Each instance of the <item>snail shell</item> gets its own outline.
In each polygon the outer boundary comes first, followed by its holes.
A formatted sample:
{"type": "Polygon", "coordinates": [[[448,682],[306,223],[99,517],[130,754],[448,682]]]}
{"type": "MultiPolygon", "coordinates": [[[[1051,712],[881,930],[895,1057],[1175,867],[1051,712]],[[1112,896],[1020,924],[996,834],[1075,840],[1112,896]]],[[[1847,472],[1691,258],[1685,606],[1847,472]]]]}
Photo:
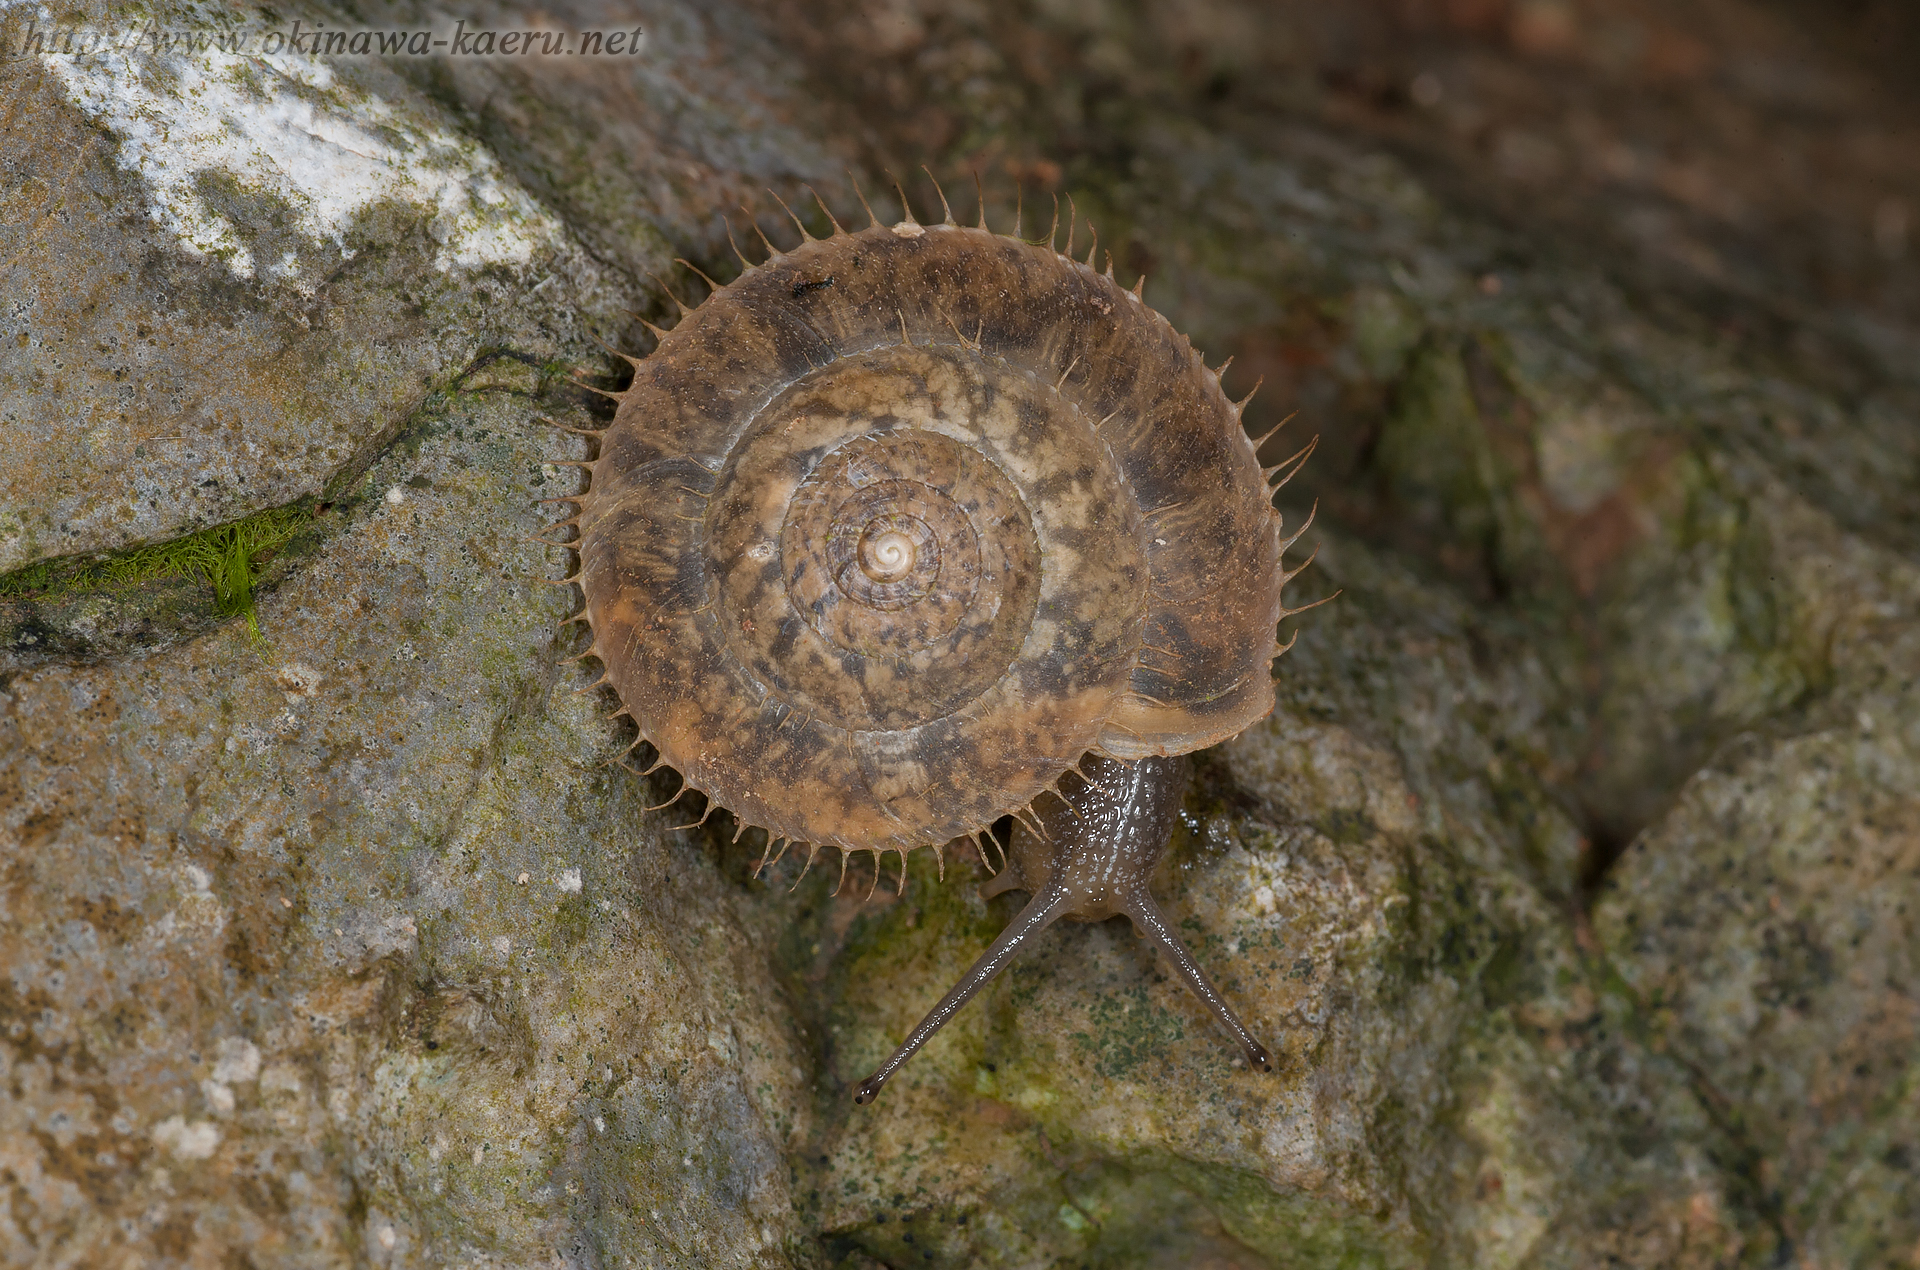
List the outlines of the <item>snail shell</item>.
{"type": "Polygon", "coordinates": [[[591,650],[642,736],[691,788],[776,840],[899,853],[975,833],[1028,804],[1088,752],[1123,759],[1186,753],[1231,737],[1271,710],[1275,623],[1284,615],[1281,521],[1238,411],[1190,344],[1133,292],[1051,247],[951,223],[924,225],[904,221],[805,241],[716,290],[641,358],[602,442],[575,524],[591,650]]]}

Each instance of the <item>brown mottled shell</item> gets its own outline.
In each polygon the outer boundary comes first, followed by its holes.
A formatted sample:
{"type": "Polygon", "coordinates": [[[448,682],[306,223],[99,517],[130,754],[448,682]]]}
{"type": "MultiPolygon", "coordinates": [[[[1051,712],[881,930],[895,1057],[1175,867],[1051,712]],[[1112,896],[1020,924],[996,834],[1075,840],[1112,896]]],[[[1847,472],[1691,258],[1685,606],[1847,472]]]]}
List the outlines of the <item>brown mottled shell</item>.
{"type": "Polygon", "coordinates": [[[1089,751],[1121,759],[1189,752],[1234,735],[1271,710],[1275,623],[1284,615],[1281,524],[1238,412],[1188,341],[1130,291],[1046,245],[950,224],[908,222],[809,240],[718,289],[641,359],[592,468],[576,541],[595,656],[645,738],[691,787],[777,838],[879,852],[947,842],[1026,805],[1089,751]]]}

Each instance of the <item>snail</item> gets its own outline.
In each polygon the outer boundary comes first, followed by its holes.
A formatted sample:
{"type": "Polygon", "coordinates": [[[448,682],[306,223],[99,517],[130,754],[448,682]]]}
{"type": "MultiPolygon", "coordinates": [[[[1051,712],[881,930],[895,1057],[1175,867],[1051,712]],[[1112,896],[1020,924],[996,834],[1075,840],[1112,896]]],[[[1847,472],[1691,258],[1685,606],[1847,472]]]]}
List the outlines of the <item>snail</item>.
{"type": "Polygon", "coordinates": [[[899,853],[933,847],[970,837],[997,848],[989,827],[1009,814],[1022,823],[985,893],[1027,890],[1029,903],[889,1060],[854,1091],[861,1103],[1050,922],[1128,915],[1233,1036],[1251,1067],[1271,1070],[1271,1060],[1176,937],[1147,889],[1189,782],[1186,754],[1232,737],[1272,710],[1276,625],[1284,617],[1285,553],[1307,525],[1286,537],[1271,497],[1314,448],[1265,470],[1220,377],[1133,289],[1073,256],[1074,216],[1058,251],[1058,211],[1044,241],[997,233],[956,223],[941,191],[942,222],[919,224],[902,192],[903,220],[862,229],[847,231],[820,199],[831,233],[820,239],[788,208],[803,241],[756,264],[738,251],[744,273],[683,313],[641,359],[593,458],[570,525],[580,588],[592,655],[639,735],[691,790],[769,836],[761,867],[801,843],[809,867],[827,844],[849,855],[899,853]]]}

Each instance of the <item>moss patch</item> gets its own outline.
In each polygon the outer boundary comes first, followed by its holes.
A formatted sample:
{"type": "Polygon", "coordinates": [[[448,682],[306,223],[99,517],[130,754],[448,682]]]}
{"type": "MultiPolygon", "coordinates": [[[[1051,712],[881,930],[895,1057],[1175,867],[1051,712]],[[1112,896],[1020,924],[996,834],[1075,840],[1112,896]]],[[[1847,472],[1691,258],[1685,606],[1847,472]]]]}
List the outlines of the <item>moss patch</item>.
{"type": "Polygon", "coordinates": [[[213,613],[220,618],[244,616],[253,639],[264,639],[255,614],[253,593],[259,562],[294,539],[313,520],[315,508],[304,502],[258,513],[238,521],[206,529],[166,542],[146,545],[109,556],[45,560],[0,577],[0,599],[62,603],[97,593],[124,590],[158,581],[180,579],[196,581],[213,589],[213,613]]]}

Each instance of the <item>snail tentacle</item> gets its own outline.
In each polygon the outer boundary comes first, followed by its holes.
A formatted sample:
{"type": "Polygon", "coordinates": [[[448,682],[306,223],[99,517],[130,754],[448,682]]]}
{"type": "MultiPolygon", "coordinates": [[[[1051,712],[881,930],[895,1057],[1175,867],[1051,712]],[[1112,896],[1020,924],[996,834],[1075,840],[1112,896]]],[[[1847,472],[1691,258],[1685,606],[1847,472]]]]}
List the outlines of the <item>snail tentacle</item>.
{"type": "Polygon", "coordinates": [[[1251,1068],[1271,1072],[1272,1065],[1268,1052],[1250,1033],[1170,927],[1162,911],[1143,883],[1126,890],[1122,903],[1122,909],[1142,936],[1152,940],[1185,985],[1209,1010],[1241,1047],[1251,1068]]]}
{"type": "Polygon", "coordinates": [[[1054,887],[1035,896],[893,1053],[875,1072],[857,1085],[853,1101],[862,1105],[872,1102],[886,1081],[1011,961],[1037,935],[1065,914],[1073,899],[1064,887],[1054,887]]]}
{"type": "Polygon", "coordinates": [[[980,888],[983,899],[1014,890],[1028,890],[1035,897],[881,1068],[856,1088],[856,1102],[870,1102],[887,1078],[999,972],[1017,951],[1054,920],[1096,921],[1123,914],[1160,949],[1179,977],[1240,1046],[1251,1068],[1270,1072],[1271,1058],[1227,1003],[1175,934],[1148,888],[1149,877],[1166,851],[1191,770],[1184,756],[1125,762],[1089,755],[1073,771],[1092,770],[1086,775],[1062,782],[1060,792],[1034,805],[1032,825],[1022,817],[1008,865],[980,888]]]}

